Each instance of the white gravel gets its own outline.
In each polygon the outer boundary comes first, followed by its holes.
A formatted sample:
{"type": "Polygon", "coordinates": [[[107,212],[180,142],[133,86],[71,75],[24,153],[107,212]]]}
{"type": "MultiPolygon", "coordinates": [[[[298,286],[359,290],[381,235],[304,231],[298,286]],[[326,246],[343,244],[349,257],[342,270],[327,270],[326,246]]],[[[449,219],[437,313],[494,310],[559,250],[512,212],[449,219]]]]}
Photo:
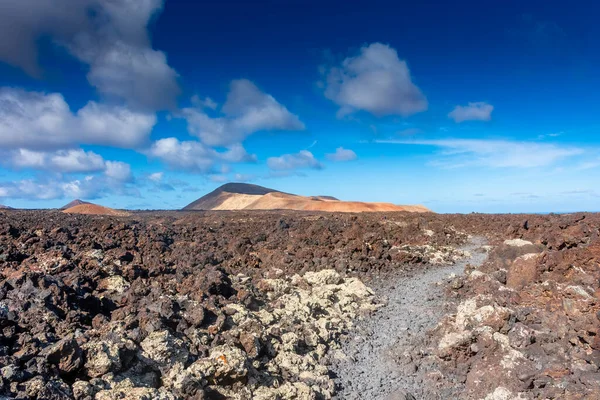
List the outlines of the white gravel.
{"type": "Polygon", "coordinates": [[[438,282],[447,281],[450,276],[463,274],[466,264],[481,265],[488,254],[481,248],[486,244],[484,238],[472,238],[468,244],[461,249],[470,252],[471,256],[460,261],[453,265],[426,268],[423,272],[407,276],[393,277],[372,285],[377,295],[387,300],[387,304],[371,317],[357,323],[353,331],[343,346],[341,352],[346,357],[335,357],[332,367],[339,389],[336,399],[377,399],[402,400],[443,399],[452,397],[460,388],[437,388],[423,378],[429,373],[437,374],[434,362],[435,357],[428,357],[428,350],[422,346],[428,331],[434,328],[445,312],[446,299],[443,294],[443,288],[438,282]]]}

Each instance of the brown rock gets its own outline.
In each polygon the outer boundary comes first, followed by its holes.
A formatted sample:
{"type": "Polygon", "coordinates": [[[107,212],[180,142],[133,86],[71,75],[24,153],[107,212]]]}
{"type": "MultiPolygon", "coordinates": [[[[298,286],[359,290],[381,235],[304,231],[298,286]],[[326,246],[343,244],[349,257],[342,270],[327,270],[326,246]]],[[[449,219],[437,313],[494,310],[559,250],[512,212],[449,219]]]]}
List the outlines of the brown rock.
{"type": "Polygon", "coordinates": [[[260,341],[254,334],[246,332],[242,332],[240,335],[240,342],[248,355],[253,358],[258,356],[261,350],[261,345],[260,341]]]}
{"type": "Polygon", "coordinates": [[[203,307],[199,305],[195,305],[189,307],[184,314],[184,319],[192,325],[192,326],[197,327],[201,326],[205,318],[205,312],[203,307]]]}
{"type": "Polygon", "coordinates": [[[78,370],[83,364],[83,352],[75,339],[71,336],[62,340],[46,349],[41,353],[46,357],[47,363],[57,365],[61,375],[65,375],[70,374],[78,370]]]}
{"type": "Polygon", "coordinates": [[[507,274],[506,285],[511,288],[516,289],[520,289],[537,279],[537,265],[538,255],[534,253],[529,253],[515,259],[509,268],[507,274]]]}

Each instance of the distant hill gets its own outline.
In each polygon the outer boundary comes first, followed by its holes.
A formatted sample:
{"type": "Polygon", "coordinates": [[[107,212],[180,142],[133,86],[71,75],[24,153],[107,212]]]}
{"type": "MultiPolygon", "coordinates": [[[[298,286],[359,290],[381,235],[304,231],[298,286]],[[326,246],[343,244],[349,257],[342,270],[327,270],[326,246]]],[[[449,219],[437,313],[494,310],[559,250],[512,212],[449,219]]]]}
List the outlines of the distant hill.
{"type": "MultiPolygon", "coordinates": [[[[204,210],[227,209],[242,209],[243,199],[256,200],[256,198],[269,193],[276,192],[275,190],[267,188],[257,185],[241,183],[228,183],[221,186],[213,191],[184,207],[183,210],[204,210]],[[237,207],[233,208],[218,208],[223,206],[227,206],[229,202],[237,203],[237,207]]],[[[230,207],[234,207],[233,203],[230,207]]]]}
{"type": "Polygon", "coordinates": [[[65,210],[74,207],[78,205],[87,204],[91,204],[91,203],[84,201],[83,201],[79,199],[76,199],[72,201],[60,208],[60,210],[65,210]]]}
{"type": "Polygon", "coordinates": [[[9,206],[8,206],[0,204],[0,209],[2,209],[9,210],[14,208],[9,206]]]}
{"type": "Polygon", "coordinates": [[[186,206],[182,210],[274,210],[278,209],[341,212],[395,211],[424,212],[430,211],[422,206],[404,206],[385,203],[352,202],[342,201],[330,196],[317,196],[307,197],[286,193],[256,185],[240,183],[229,183],[220,187],[186,206]]]}
{"type": "Polygon", "coordinates": [[[82,203],[66,209],[62,211],[63,213],[74,214],[99,215],[116,216],[126,216],[130,215],[128,212],[114,209],[86,202],[82,202],[82,203]]]}

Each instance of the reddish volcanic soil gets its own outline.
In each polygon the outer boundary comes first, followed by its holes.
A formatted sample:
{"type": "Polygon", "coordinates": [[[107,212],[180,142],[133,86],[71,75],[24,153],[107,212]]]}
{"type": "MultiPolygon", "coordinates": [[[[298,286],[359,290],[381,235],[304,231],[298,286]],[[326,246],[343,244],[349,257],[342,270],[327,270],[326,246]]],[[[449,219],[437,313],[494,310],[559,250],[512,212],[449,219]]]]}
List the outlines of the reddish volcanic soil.
{"type": "Polygon", "coordinates": [[[80,204],[63,210],[64,213],[71,214],[97,215],[116,216],[127,216],[130,214],[128,212],[117,210],[102,206],[88,203],[80,204]]]}
{"type": "Polygon", "coordinates": [[[286,193],[255,185],[239,183],[229,183],[218,188],[185,207],[184,210],[282,210],[309,211],[344,212],[431,212],[426,207],[419,205],[397,205],[389,203],[381,203],[346,201],[342,201],[330,196],[303,196],[286,193]]]}
{"type": "Polygon", "coordinates": [[[388,203],[380,203],[358,202],[334,200],[318,197],[306,197],[275,192],[263,195],[254,201],[246,205],[243,209],[250,210],[275,210],[279,209],[311,211],[344,212],[392,212],[396,211],[421,212],[426,212],[431,211],[423,206],[401,206],[388,203]]]}

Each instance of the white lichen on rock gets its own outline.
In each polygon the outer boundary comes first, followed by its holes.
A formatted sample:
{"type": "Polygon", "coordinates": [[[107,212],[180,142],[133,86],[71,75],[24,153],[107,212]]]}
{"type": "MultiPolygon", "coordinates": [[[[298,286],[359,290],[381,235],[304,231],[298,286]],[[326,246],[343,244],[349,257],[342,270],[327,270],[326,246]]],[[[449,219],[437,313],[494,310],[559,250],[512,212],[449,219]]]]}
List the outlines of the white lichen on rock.
{"type": "Polygon", "coordinates": [[[522,247],[528,245],[533,245],[533,243],[529,241],[524,240],[519,238],[514,238],[516,239],[509,239],[504,241],[504,244],[509,246],[518,247],[522,247]]]}
{"type": "Polygon", "coordinates": [[[470,257],[470,252],[450,246],[415,245],[404,245],[402,246],[393,246],[390,250],[395,250],[401,253],[405,253],[413,257],[417,257],[430,264],[437,265],[447,265],[456,263],[459,260],[470,257]]]}
{"type": "MultiPolygon", "coordinates": [[[[379,306],[372,290],[356,278],[345,278],[332,269],[288,277],[275,273],[276,279],[263,279],[257,286],[262,290],[266,303],[259,309],[251,309],[240,302],[225,306],[229,328],[226,335],[236,338],[243,348],[228,344],[211,347],[207,356],[194,359],[182,344],[182,340],[166,330],[152,332],[140,344],[141,367],[160,371],[161,390],[157,390],[150,379],[146,382],[133,380],[126,376],[114,376],[109,372],[119,361],[119,349],[116,344],[103,347],[96,343],[96,357],[89,359],[86,367],[98,377],[91,383],[77,383],[78,394],[95,393],[95,399],[116,399],[187,398],[197,393],[211,392],[230,399],[328,399],[334,395],[334,383],[325,364],[327,353],[339,350],[339,338],[351,328],[353,319],[376,310],[379,306]]],[[[243,281],[244,276],[237,276],[237,280],[243,281]]]]}

